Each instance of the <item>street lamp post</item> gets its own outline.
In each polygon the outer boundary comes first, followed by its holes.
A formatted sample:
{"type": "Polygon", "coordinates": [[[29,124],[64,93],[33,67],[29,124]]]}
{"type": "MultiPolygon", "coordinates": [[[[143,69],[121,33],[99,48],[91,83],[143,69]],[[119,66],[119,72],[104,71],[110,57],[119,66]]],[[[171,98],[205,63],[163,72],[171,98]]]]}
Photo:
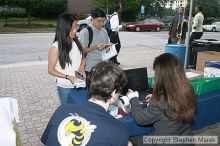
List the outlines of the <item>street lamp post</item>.
{"type": "Polygon", "coordinates": [[[108,10],[109,12],[108,5],[108,0],[107,1],[107,9],[106,7],[107,11],[106,10],[107,14],[108,16],[108,10]]]}
{"type": "Polygon", "coordinates": [[[189,14],[188,29],[187,35],[186,39],[187,37],[186,44],[186,50],[185,59],[184,68],[187,68],[188,61],[189,43],[190,33],[191,27],[192,13],[193,4],[193,0],[190,0],[190,10],[189,14]]]}

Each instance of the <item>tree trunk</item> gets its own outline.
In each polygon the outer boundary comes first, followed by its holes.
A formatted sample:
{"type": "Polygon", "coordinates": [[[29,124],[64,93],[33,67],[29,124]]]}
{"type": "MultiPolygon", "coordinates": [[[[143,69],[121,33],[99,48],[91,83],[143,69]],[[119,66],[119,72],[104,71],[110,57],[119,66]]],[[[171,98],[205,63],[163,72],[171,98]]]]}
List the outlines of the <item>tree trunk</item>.
{"type": "Polygon", "coordinates": [[[30,11],[31,13],[29,5],[26,9],[27,17],[28,21],[28,25],[31,25],[31,16],[30,11]]]}
{"type": "Polygon", "coordinates": [[[31,25],[31,16],[29,12],[27,12],[28,24],[31,25]]]}
{"type": "MultiPolygon", "coordinates": [[[[7,27],[8,23],[8,14],[6,14],[5,17],[5,24],[7,27]]],[[[7,12],[6,11],[6,13],[7,13],[7,12]]]]}
{"type": "Polygon", "coordinates": [[[116,0],[116,5],[120,5],[121,7],[121,0],[116,0]]]}

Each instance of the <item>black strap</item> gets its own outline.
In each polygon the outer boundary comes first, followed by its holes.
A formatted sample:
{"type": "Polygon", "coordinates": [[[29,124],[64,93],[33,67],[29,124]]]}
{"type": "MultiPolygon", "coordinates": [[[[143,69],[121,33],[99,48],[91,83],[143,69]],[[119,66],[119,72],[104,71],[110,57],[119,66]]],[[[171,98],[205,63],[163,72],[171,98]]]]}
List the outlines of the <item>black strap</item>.
{"type": "Polygon", "coordinates": [[[110,16],[110,20],[114,15],[116,15],[118,14],[114,13],[110,16]]]}
{"type": "Polygon", "coordinates": [[[89,39],[88,48],[89,48],[92,42],[93,38],[93,31],[91,27],[89,26],[86,27],[89,33],[89,39]]]}

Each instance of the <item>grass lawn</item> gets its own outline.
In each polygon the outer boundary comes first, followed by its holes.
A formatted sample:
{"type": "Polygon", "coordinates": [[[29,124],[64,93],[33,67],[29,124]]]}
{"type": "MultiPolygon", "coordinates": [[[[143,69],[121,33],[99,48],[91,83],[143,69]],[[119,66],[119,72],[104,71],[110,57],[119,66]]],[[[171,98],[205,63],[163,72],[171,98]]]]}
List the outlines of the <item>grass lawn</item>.
{"type": "Polygon", "coordinates": [[[56,25],[56,21],[55,19],[51,20],[46,19],[32,18],[31,23],[31,25],[28,25],[28,23],[27,18],[8,18],[7,22],[7,26],[6,24],[6,20],[1,18],[0,19],[0,33],[11,33],[16,32],[14,33],[21,32],[54,32],[55,30],[56,25]]]}

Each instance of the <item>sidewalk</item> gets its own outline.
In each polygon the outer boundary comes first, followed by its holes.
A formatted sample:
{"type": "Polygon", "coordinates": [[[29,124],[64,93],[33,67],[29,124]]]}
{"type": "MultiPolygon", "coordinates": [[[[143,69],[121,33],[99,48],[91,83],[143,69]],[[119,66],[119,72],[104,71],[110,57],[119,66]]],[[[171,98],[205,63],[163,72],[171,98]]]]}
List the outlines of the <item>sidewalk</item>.
{"type": "MultiPolygon", "coordinates": [[[[50,76],[47,71],[47,61],[42,61],[40,62],[33,62],[13,64],[0,65],[0,97],[6,97],[4,96],[15,98],[18,100],[19,111],[20,119],[20,123],[18,124],[19,132],[21,136],[23,146],[41,146],[40,138],[44,129],[48,122],[51,116],[55,110],[59,105],[59,101],[57,96],[55,83],[54,81],[54,77],[50,76]]],[[[148,71],[149,77],[152,73],[152,64],[155,57],[163,52],[157,51],[153,52],[136,52],[128,53],[122,52],[119,56],[119,60],[123,69],[143,67],[148,67],[148,71]]],[[[199,131],[195,131],[196,135],[220,135],[220,123],[209,127],[199,131]]]]}

